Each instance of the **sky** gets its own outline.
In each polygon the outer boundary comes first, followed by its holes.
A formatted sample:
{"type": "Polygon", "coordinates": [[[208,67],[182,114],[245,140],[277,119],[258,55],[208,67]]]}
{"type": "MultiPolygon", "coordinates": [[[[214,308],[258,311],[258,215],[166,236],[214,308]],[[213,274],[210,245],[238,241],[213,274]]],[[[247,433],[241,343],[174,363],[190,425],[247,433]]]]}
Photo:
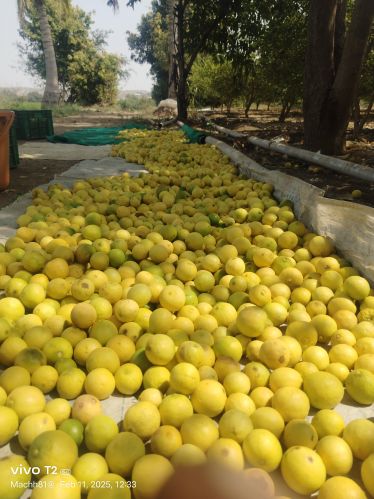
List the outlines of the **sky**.
{"type": "MultiPolygon", "coordinates": [[[[145,64],[141,65],[130,60],[130,52],[126,42],[126,31],[135,31],[142,15],[148,11],[152,0],[143,0],[135,5],[134,9],[126,6],[126,0],[120,0],[120,9],[115,13],[106,4],[106,0],[72,0],[72,3],[87,11],[94,11],[95,28],[114,31],[108,37],[108,43],[107,50],[126,57],[128,64],[127,69],[131,70],[129,79],[119,85],[121,89],[130,90],[151,90],[152,80],[148,73],[149,67],[145,64]]],[[[24,71],[16,44],[21,41],[18,32],[18,22],[16,4],[16,0],[0,0],[2,22],[2,27],[0,31],[0,87],[38,87],[37,82],[24,71]]]]}

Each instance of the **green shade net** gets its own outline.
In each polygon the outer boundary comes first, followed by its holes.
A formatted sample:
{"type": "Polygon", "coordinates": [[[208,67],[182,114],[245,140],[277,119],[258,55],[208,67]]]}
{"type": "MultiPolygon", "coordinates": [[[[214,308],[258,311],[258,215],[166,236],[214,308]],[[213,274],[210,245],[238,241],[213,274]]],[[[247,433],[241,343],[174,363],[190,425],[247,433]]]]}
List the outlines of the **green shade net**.
{"type": "Polygon", "coordinates": [[[61,135],[48,136],[47,139],[49,142],[58,143],[78,144],[80,145],[95,146],[121,143],[125,140],[117,137],[120,132],[127,129],[146,129],[149,127],[145,124],[133,123],[128,123],[119,127],[87,128],[66,132],[61,135]]]}
{"type": "Polygon", "coordinates": [[[205,142],[206,136],[207,135],[202,132],[196,130],[192,128],[187,125],[184,125],[180,128],[189,140],[190,143],[204,144],[205,142]]]}

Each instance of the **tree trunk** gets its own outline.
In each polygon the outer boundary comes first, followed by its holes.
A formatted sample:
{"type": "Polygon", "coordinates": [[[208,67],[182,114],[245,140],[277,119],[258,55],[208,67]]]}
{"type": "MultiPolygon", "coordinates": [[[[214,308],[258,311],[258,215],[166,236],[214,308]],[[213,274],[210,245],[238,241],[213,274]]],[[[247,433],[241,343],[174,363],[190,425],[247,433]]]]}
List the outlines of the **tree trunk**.
{"type": "Polygon", "coordinates": [[[313,150],[320,150],[326,154],[343,154],[345,147],[345,137],[354,98],[356,93],[374,14],[374,0],[356,0],[348,35],[344,37],[344,24],[345,0],[311,0],[309,17],[308,40],[304,78],[304,143],[307,148],[313,150]],[[344,50],[340,50],[345,37],[344,50]]]}
{"type": "Polygon", "coordinates": [[[176,33],[175,29],[176,27],[175,16],[176,0],[168,0],[169,25],[168,28],[169,34],[168,32],[169,41],[168,39],[169,62],[168,90],[168,98],[176,99],[176,51],[176,33]]]}
{"type": "Polygon", "coordinates": [[[278,120],[279,123],[283,123],[285,122],[286,114],[286,109],[287,105],[288,104],[284,103],[282,105],[281,111],[279,115],[278,120]]]}
{"type": "Polygon", "coordinates": [[[347,0],[338,0],[336,14],[335,23],[334,46],[334,62],[335,74],[338,69],[341,59],[344,47],[345,40],[346,36],[346,22],[347,4],[347,0]]]}
{"type": "Polygon", "coordinates": [[[335,19],[337,7],[337,0],[311,0],[309,12],[308,37],[304,75],[304,97],[303,102],[304,124],[304,142],[307,149],[314,150],[319,150],[321,137],[320,132],[320,121],[322,108],[334,79],[334,51],[335,19]]]}
{"type": "Polygon", "coordinates": [[[45,5],[44,0],[35,0],[35,7],[38,15],[40,26],[43,49],[45,61],[46,73],[46,83],[42,103],[42,107],[51,107],[58,104],[60,95],[58,81],[58,74],[55,53],[51,31],[45,5]]]}
{"type": "Polygon", "coordinates": [[[183,74],[179,79],[178,84],[177,96],[178,110],[178,120],[183,121],[187,120],[188,116],[188,108],[187,85],[187,80],[183,74]]]}
{"type": "Polygon", "coordinates": [[[354,133],[354,138],[357,140],[360,136],[369,117],[374,105],[374,93],[370,98],[366,111],[365,109],[362,116],[361,114],[360,101],[358,97],[355,100],[353,111],[354,133]]]}
{"type": "Polygon", "coordinates": [[[181,121],[185,121],[188,116],[188,110],[187,79],[189,74],[186,68],[184,38],[184,18],[185,8],[182,0],[178,0],[176,7],[176,80],[176,93],[178,108],[178,119],[181,121]]]}
{"type": "Polygon", "coordinates": [[[245,117],[248,118],[249,116],[249,111],[253,102],[253,101],[252,97],[250,100],[246,100],[245,107],[245,111],[244,109],[245,115],[245,117]]]}
{"type": "Polygon", "coordinates": [[[248,92],[245,93],[245,102],[244,100],[245,107],[244,111],[246,119],[247,118],[249,117],[249,111],[253,102],[254,102],[255,92],[255,88],[256,88],[254,80],[254,75],[253,77],[248,88],[248,92]]]}
{"type": "Polygon", "coordinates": [[[332,87],[329,93],[322,110],[320,129],[321,131],[321,149],[323,153],[335,155],[342,154],[345,148],[346,131],[349,123],[350,113],[354,97],[357,92],[363,61],[365,56],[372,23],[374,16],[374,4],[373,0],[356,0],[351,23],[347,36],[340,64],[332,87]]]}
{"type": "Polygon", "coordinates": [[[175,46],[176,54],[176,78],[175,76],[178,107],[178,118],[182,121],[187,119],[189,99],[187,81],[193,65],[197,57],[205,47],[212,34],[217,27],[235,5],[234,0],[227,0],[223,3],[222,7],[215,18],[207,25],[206,30],[202,32],[195,48],[186,59],[185,46],[185,12],[189,2],[188,0],[175,0],[175,6],[176,40],[175,46]]]}
{"type": "Polygon", "coordinates": [[[245,101],[245,116],[247,119],[249,115],[249,111],[251,106],[254,101],[255,91],[255,85],[253,80],[252,83],[250,87],[250,90],[246,96],[245,101]]]}
{"type": "Polygon", "coordinates": [[[352,116],[354,126],[353,133],[354,138],[357,140],[359,136],[360,130],[361,114],[360,105],[360,101],[359,97],[356,96],[354,100],[352,116]]]}
{"type": "Polygon", "coordinates": [[[282,107],[278,120],[280,123],[284,123],[290,112],[293,105],[293,102],[285,101],[284,103],[283,101],[282,107]]]}

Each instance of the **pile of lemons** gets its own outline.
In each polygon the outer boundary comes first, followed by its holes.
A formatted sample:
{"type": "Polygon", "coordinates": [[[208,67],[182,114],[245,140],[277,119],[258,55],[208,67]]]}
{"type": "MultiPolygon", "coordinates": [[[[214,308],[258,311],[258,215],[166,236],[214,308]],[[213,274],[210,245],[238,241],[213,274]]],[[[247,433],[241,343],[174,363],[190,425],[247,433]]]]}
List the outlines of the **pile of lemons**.
{"type": "Polygon", "coordinates": [[[261,483],[271,497],[277,497],[271,473],[278,469],[287,485],[294,492],[307,496],[319,490],[320,499],[374,497],[374,422],[363,417],[346,423],[336,408],[344,396],[354,404],[369,406],[374,402],[374,296],[369,284],[346,260],[337,254],[331,239],[312,233],[296,219],[290,202],[279,203],[273,198],[271,185],[239,177],[234,166],[215,147],[187,144],[180,132],[150,131],[127,131],[122,134],[126,141],[114,147],[114,154],[146,166],[148,173],[132,179],[129,175],[76,181],[71,190],[57,184],[33,191],[33,202],[17,220],[19,229],[0,249],[0,443],[4,447],[12,438],[14,453],[0,461],[0,498],[19,499],[31,480],[34,484],[32,499],[76,499],[87,493],[89,499],[152,498],[177,466],[214,462],[220,464],[249,479],[261,483]],[[119,422],[104,413],[101,402],[111,396],[137,398],[119,422]],[[355,462],[359,463],[362,481],[360,485],[348,476],[355,462]]]}

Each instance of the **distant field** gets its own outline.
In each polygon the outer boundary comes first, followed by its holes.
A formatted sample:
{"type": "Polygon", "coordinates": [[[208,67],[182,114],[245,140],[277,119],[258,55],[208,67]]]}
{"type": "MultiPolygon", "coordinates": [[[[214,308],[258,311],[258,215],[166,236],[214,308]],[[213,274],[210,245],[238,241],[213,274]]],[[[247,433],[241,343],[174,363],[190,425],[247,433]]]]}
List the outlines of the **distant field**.
{"type": "MultiPolygon", "coordinates": [[[[85,112],[91,112],[95,113],[99,112],[114,113],[127,113],[148,114],[152,112],[156,106],[155,102],[150,97],[140,97],[129,95],[112,105],[108,106],[101,106],[97,105],[88,107],[77,104],[63,103],[53,109],[53,113],[55,117],[60,117],[69,116],[85,112]]],[[[17,99],[9,98],[0,95],[0,109],[25,110],[37,110],[41,109],[41,102],[37,102],[30,100],[26,100],[22,98],[17,99]]]]}

